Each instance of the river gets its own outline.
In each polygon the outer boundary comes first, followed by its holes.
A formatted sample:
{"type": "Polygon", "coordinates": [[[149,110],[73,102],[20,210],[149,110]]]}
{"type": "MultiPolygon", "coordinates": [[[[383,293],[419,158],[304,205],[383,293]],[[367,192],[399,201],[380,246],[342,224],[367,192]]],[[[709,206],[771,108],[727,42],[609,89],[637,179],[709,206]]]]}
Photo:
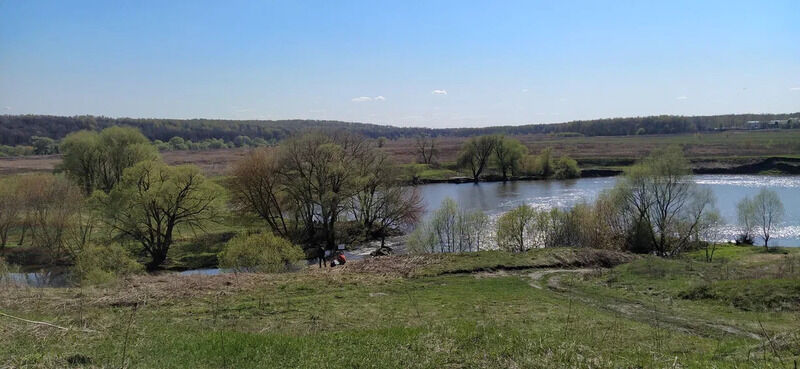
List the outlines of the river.
{"type": "MultiPolygon", "coordinates": [[[[429,217],[446,197],[454,199],[463,209],[481,209],[491,216],[496,216],[522,204],[528,204],[540,209],[559,208],[568,208],[582,201],[592,202],[600,192],[614,186],[619,177],[608,177],[604,178],[586,178],[570,180],[551,180],[469,183],[459,184],[447,183],[422,185],[418,187],[421,193],[425,207],[425,217],[429,217]]],[[[784,221],[779,224],[770,241],[770,245],[781,246],[800,246],[800,176],[734,175],[695,175],[692,180],[702,186],[709,187],[716,197],[716,206],[725,223],[719,229],[720,240],[732,240],[736,235],[736,204],[746,196],[754,196],[763,186],[777,192],[785,208],[784,221]]]]}
{"type": "MultiPolygon", "coordinates": [[[[493,218],[521,204],[529,204],[539,209],[560,208],[568,208],[583,201],[592,202],[602,190],[612,188],[618,179],[616,176],[605,178],[588,178],[569,180],[549,180],[471,183],[457,184],[450,183],[421,185],[417,187],[422,195],[425,208],[424,218],[428,218],[446,197],[452,198],[464,209],[481,209],[493,218]]],[[[712,190],[716,198],[716,205],[725,223],[719,228],[720,240],[732,240],[737,235],[736,218],[736,205],[743,197],[755,195],[762,187],[767,187],[777,192],[785,208],[785,220],[779,224],[770,241],[770,245],[779,246],[800,246],[800,176],[730,175],[699,175],[691,177],[693,181],[712,190]]],[[[68,284],[64,273],[41,272],[39,273],[11,273],[10,277],[15,282],[37,287],[48,286],[62,286],[68,284]]],[[[349,260],[356,260],[365,257],[374,247],[345,252],[349,260]]],[[[190,274],[212,275],[226,272],[215,268],[182,271],[181,274],[190,274]]],[[[402,252],[402,241],[391,240],[391,246],[402,252]]]]}

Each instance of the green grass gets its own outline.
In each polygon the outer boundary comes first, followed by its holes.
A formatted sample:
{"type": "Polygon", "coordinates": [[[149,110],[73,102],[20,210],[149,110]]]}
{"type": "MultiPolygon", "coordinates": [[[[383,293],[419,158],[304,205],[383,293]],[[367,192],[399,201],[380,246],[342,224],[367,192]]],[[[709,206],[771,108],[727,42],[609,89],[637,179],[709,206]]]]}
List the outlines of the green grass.
{"type": "MultiPolygon", "coordinates": [[[[93,367],[123,367],[123,350],[127,367],[150,368],[374,367],[379,368],[507,367],[558,368],[785,367],[800,355],[800,331],[797,313],[766,307],[764,311],[739,308],[723,298],[678,298],[677,293],[723,263],[709,264],[687,258],[678,260],[638,259],[611,269],[584,274],[554,272],[538,284],[554,286],[535,289],[527,267],[562,267],[602,257],[564,248],[515,255],[496,252],[439,256],[417,268],[414,278],[336,269],[322,272],[315,270],[293,274],[202,277],[142,277],[120,285],[85,289],[5,290],[0,310],[9,314],[71,327],[85,326],[97,332],[61,331],[0,317],[0,367],[63,367],[80,357],[90,359],[93,367]],[[768,336],[775,341],[770,345],[754,337],[768,336]],[[132,303],[141,303],[135,313],[132,303]]],[[[762,252],[723,251],[738,257],[723,264],[745,271],[767,267],[777,271],[776,260],[765,261],[762,252]]],[[[781,283],[762,278],[744,281],[753,284],[752,292],[768,286],[791,286],[788,275],[781,283]]],[[[724,295],[736,286],[723,279],[717,289],[724,295]]],[[[401,264],[404,258],[386,260],[401,264]]]]}

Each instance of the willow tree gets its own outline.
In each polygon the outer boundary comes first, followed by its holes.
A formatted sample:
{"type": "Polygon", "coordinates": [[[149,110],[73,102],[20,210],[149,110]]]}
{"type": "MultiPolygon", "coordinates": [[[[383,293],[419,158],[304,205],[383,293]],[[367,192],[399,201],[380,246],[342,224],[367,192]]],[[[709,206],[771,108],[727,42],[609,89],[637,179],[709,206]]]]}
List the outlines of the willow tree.
{"type": "Polygon", "coordinates": [[[520,143],[520,141],[512,138],[504,137],[497,137],[494,147],[494,156],[496,164],[502,175],[503,180],[507,180],[510,173],[515,173],[519,171],[520,163],[521,159],[526,155],[527,151],[526,147],[520,143]]]}
{"type": "Polygon", "coordinates": [[[496,136],[482,136],[470,138],[463,146],[458,158],[458,166],[470,170],[473,177],[474,182],[478,182],[480,176],[486,168],[490,158],[494,151],[498,140],[496,136]]]}
{"type": "Polygon", "coordinates": [[[126,170],[120,181],[108,195],[97,195],[104,210],[104,219],[111,228],[139,243],[151,259],[146,265],[149,270],[155,269],[164,263],[176,233],[184,231],[202,230],[207,223],[215,221],[222,210],[221,195],[222,189],[217,185],[207,180],[195,166],[169,166],[159,161],[143,161],[126,170]]]}
{"type": "Polygon", "coordinates": [[[311,244],[322,243],[328,248],[334,248],[339,240],[337,236],[337,224],[347,217],[361,226],[364,234],[372,238],[383,238],[391,231],[416,221],[421,211],[419,196],[413,189],[401,186],[394,166],[375,144],[361,136],[339,131],[313,131],[286,140],[276,149],[261,149],[251,152],[235,164],[229,184],[234,207],[252,213],[263,219],[274,233],[298,243],[311,244]]]}
{"type": "Polygon", "coordinates": [[[635,219],[630,223],[639,226],[637,232],[646,229],[645,237],[650,249],[660,256],[673,256],[687,248],[697,234],[702,233],[703,228],[712,227],[711,215],[716,213],[713,194],[706,188],[699,188],[689,177],[691,172],[688,160],[683,155],[680,147],[670,147],[655,152],[629,169],[618,185],[629,215],[635,219]]]}
{"type": "Polygon", "coordinates": [[[129,127],[114,126],[105,129],[99,133],[92,131],[81,131],[73,133],[64,138],[60,150],[63,154],[63,160],[59,167],[70,178],[79,184],[85,193],[89,194],[96,190],[101,190],[107,193],[121,180],[124,170],[131,167],[141,161],[154,159],[158,157],[157,150],[139,130],[129,127]]]}

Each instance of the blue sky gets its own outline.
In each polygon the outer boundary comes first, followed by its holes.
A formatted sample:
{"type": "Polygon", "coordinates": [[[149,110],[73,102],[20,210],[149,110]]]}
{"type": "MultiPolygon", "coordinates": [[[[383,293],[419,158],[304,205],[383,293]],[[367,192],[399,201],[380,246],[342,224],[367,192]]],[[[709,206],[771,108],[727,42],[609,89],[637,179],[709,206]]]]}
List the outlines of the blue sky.
{"type": "Polygon", "coordinates": [[[318,1],[54,1],[0,0],[0,113],[182,118],[271,119],[301,118],[345,120],[409,126],[445,127],[540,123],[610,117],[667,114],[685,115],[800,111],[800,1],[499,1],[318,1]]]}

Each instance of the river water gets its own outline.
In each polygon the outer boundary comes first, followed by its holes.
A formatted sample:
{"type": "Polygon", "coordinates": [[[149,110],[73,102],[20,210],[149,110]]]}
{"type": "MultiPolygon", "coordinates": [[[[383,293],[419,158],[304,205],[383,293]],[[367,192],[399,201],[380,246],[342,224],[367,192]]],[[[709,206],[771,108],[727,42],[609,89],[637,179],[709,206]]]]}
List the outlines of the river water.
{"type": "MultiPolygon", "coordinates": [[[[528,204],[540,209],[559,208],[568,208],[580,202],[593,202],[600,192],[613,187],[618,179],[616,176],[607,178],[586,178],[570,180],[550,180],[472,183],[456,184],[448,183],[423,185],[418,187],[422,196],[425,207],[425,217],[429,217],[447,196],[453,199],[464,209],[481,209],[491,216],[496,216],[522,204],[528,204]]],[[[691,179],[701,186],[709,187],[716,197],[716,206],[725,223],[719,230],[720,240],[732,240],[736,235],[736,204],[746,196],[754,196],[763,186],[777,192],[785,208],[784,221],[778,225],[770,241],[770,245],[781,246],[800,246],[800,176],[730,175],[696,175],[691,179]]]]}

